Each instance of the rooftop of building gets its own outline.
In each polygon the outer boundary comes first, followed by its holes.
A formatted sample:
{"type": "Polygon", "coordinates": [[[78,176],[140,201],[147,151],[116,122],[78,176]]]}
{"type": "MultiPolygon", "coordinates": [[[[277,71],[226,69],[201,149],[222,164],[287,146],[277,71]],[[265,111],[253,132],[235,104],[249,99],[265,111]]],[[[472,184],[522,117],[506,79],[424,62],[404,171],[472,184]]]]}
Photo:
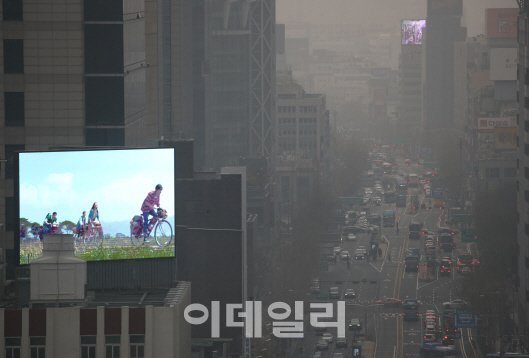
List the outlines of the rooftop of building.
{"type": "Polygon", "coordinates": [[[20,299],[15,299],[0,301],[0,308],[15,308],[28,306],[35,308],[60,307],[119,307],[126,306],[130,307],[161,306],[169,306],[176,305],[182,302],[183,297],[190,288],[190,282],[180,281],[173,288],[167,289],[123,290],[106,290],[88,291],[84,301],[66,301],[68,300],[28,302],[24,304],[20,299]]]}

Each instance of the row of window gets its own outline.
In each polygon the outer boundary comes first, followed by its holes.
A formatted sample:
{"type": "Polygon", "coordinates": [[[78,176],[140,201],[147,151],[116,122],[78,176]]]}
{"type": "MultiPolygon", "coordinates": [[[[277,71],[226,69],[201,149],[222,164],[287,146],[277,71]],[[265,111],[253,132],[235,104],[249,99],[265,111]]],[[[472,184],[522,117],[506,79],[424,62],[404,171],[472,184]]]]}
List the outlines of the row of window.
{"type": "MultiPolygon", "coordinates": [[[[118,0],[91,0],[84,2],[84,12],[85,20],[90,21],[123,21],[123,14],[122,1],[118,0]]],[[[2,16],[4,21],[23,21],[23,0],[3,0],[2,5],[2,16]]]]}
{"type": "MultiPolygon", "coordinates": [[[[84,33],[85,39],[85,49],[84,53],[85,71],[88,74],[123,74],[123,25],[119,24],[86,24],[84,33]]],[[[4,74],[24,74],[24,41],[21,39],[3,39],[4,74]]]]}
{"type": "MultiPolygon", "coordinates": [[[[120,336],[105,336],[105,358],[120,358],[120,349],[121,345],[120,340],[120,336]]],[[[130,343],[129,347],[130,353],[129,358],[144,358],[144,348],[145,340],[143,335],[130,335],[130,343]]],[[[20,358],[21,354],[21,337],[5,337],[5,354],[6,358],[20,358]]],[[[96,358],[96,336],[81,336],[81,358],[96,358]]],[[[45,337],[30,337],[30,354],[31,358],[45,358],[45,337]]]]}
{"type": "MultiPolygon", "coordinates": [[[[317,119],[315,118],[299,118],[298,121],[299,124],[310,124],[315,125],[317,121],[317,119]]],[[[280,118],[278,121],[280,125],[293,124],[297,123],[296,122],[296,118],[280,118]]]]}
{"type": "MultiPolygon", "coordinates": [[[[314,136],[317,134],[317,130],[313,129],[301,129],[298,131],[298,135],[303,136],[314,136]]],[[[295,136],[296,134],[296,130],[281,130],[277,132],[279,136],[295,136]]]]}
{"type": "MultiPolygon", "coordinates": [[[[501,174],[500,168],[486,168],[485,171],[485,176],[488,178],[500,178],[501,174]]],[[[512,178],[516,176],[516,168],[504,168],[503,173],[504,171],[504,177],[508,178],[512,178]]]]}
{"type": "MultiPolygon", "coordinates": [[[[293,143],[279,143],[279,148],[283,150],[294,150],[296,147],[297,146],[293,143]]],[[[310,143],[299,143],[299,149],[308,149],[315,150],[316,148],[316,144],[312,142],[308,142],[310,143]]]]}
{"type": "MultiPolygon", "coordinates": [[[[299,112],[304,113],[316,113],[317,111],[317,106],[311,105],[309,106],[299,106],[299,112]]],[[[295,113],[296,111],[296,106],[278,106],[278,113],[295,113]]]]}

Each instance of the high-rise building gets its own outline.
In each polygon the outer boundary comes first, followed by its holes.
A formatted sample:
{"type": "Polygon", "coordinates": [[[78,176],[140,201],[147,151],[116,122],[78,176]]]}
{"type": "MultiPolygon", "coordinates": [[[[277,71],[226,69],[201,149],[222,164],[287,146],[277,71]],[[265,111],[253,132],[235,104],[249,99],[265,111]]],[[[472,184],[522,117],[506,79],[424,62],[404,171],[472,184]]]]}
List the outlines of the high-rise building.
{"type": "Polygon", "coordinates": [[[421,128],[422,108],[422,63],[423,49],[422,45],[402,45],[401,52],[399,70],[399,91],[398,122],[399,138],[402,140],[409,137],[410,130],[415,132],[421,128]]]}
{"type": "Polygon", "coordinates": [[[462,0],[428,0],[427,7],[426,33],[424,46],[425,56],[424,98],[423,107],[423,121],[425,129],[451,128],[454,121],[454,100],[453,96],[454,86],[454,43],[466,39],[466,28],[461,26],[462,6],[462,0]]]}
{"type": "Polygon", "coordinates": [[[181,138],[193,138],[193,85],[192,87],[194,73],[191,69],[193,65],[193,31],[192,0],[145,0],[146,41],[147,81],[147,114],[145,124],[131,139],[130,144],[139,145],[154,143],[162,137],[169,140],[181,138]]]}
{"type": "Polygon", "coordinates": [[[275,0],[213,0],[206,3],[206,48],[205,53],[207,72],[205,85],[206,91],[205,137],[206,149],[206,166],[213,167],[238,164],[240,157],[258,157],[271,158],[272,154],[275,81],[275,0]]]}
{"type": "Polygon", "coordinates": [[[276,146],[277,158],[274,170],[278,184],[276,195],[276,214],[285,222],[289,222],[293,213],[299,205],[304,205],[311,196],[323,177],[328,173],[330,138],[330,132],[329,113],[326,106],[326,100],[323,94],[306,93],[304,89],[293,79],[291,73],[285,73],[277,77],[277,83],[276,146]]]}
{"type": "Polygon", "coordinates": [[[5,254],[8,262],[15,260],[13,252],[15,213],[13,191],[14,163],[14,152],[24,150],[46,150],[51,147],[70,146],[122,146],[126,144],[128,133],[143,125],[145,113],[145,80],[144,7],[141,1],[131,2],[120,0],[83,1],[77,0],[67,2],[55,0],[47,1],[45,7],[42,3],[17,0],[5,0],[1,9],[0,38],[3,44],[0,48],[0,59],[2,66],[0,74],[0,155],[2,171],[0,178],[0,223],[5,223],[5,231],[0,229],[0,247],[5,248],[5,254]]]}
{"type": "Polygon", "coordinates": [[[525,338],[524,346],[529,347],[529,333],[528,329],[529,325],[529,86],[529,4],[526,0],[520,3],[520,7],[517,30],[518,38],[518,102],[519,106],[517,139],[518,137],[518,200],[518,228],[517,232],[518,250],[518,275],[517,299],[515,303],[515,321],[525,338]]]}

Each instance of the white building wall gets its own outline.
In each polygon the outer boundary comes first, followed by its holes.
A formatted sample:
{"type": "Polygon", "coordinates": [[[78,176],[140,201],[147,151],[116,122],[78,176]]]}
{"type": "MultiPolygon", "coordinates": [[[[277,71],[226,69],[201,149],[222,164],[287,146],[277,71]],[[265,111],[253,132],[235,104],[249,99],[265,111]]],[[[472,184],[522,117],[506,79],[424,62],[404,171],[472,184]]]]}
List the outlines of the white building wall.
{"type": "Polygon", "coordinates": [[[46,334],[46,357],[80,357],[80,312],[79,308],[63,307],[59,307],[55,308],[48,308],[46,316],[47,317],[46,334]]]}

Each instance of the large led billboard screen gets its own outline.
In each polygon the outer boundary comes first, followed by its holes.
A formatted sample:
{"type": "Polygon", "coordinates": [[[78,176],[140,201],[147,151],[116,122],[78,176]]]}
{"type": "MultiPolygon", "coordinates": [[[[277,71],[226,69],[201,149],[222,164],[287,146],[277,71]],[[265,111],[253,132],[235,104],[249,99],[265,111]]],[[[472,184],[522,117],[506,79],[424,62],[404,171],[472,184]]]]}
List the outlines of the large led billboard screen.
{"type": "Polygon", "coordinates": [[[423,33],[426,26],[426,20],[403,20],[401,24],[401,45],[421,45],[423,40],[423,33]]]}
{"type": "Polygon", "coordinates": [[[174,256],[175,170],[174,148],[157,148],[150,149],[87,150],[73,151],[24,152],[18,154],[18,183],[17,190],[20,228],[19,232],[20,264],[27,264],[42,254],[42,242],[48,233],[74,234],[76,255],[86,260],[130,259],[174,256]]]}

